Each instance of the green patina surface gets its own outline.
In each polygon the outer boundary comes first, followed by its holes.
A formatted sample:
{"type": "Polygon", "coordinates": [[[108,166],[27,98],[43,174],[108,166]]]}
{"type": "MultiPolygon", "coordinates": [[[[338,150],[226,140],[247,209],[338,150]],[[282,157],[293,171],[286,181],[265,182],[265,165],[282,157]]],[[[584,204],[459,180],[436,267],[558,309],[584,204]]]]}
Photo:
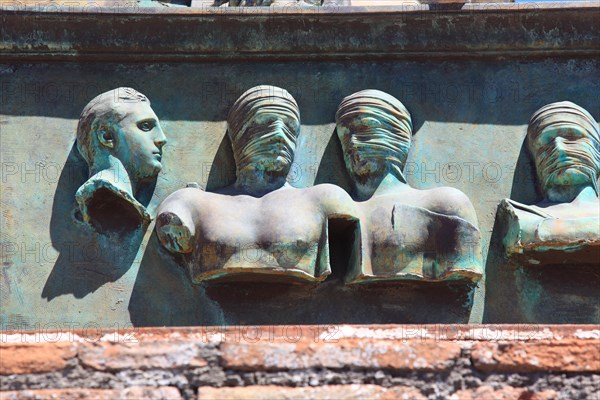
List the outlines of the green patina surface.
{"type": "Polygon", "coordinates": [[[506,198],[533,205],[543,199],[536,189],[537,178],[524,141],[530,116],[543,105],[568,99],[590,111],[597,119],[600,107],[597,57],[557,55],[523,59],[453,58],[443,59],[260,61],[242,63],[221,61],[133,63],[119,62],[6,62],[0,66],[1,109],[0,114],[0,153],[2,166],[0,231],[2,244],[0,321],[3,327],[30,328],[46,324],[58,326],[173,325],[343,323],[558,322],[598,322],[598,263],[576,266],[562,265],[536,270],[515,270],[506,260],[496,218],[497,205],[506,198]],[[122,235],[102,235],[77,219],[75,193],[90,175],[74,144],[78,118],[84,106],[99,93],[127,85],[147,95],[168,139],[163,149],[162,170],[146,208],[150,216],[169,194],[193,181],[209,191],[224,187],[235,180],[235,165],[230,143],[225,134],[228,110],[241,93],[261,83],[286,88],[297,100],[302,119],[294,161],[292,186],[307,187],[320,183],[333,183],[352,192],[334,122],[337,107],[345,96],[364,89],[381,89],[400,100],[411,113],[414,134],[404,173],[409,186],[422,190],[450,186],[463,192],[473,204],[482,238],[482,261],[486,276],[474,286],[397,283],[369,287],[345,285],[346,243],[353,238],[349,235],[330,245],[337,258],[331,260],[332,274],[319,285],[284,285],[276,283],[225,283],[213,286],[192,285],[185,269],[161,246],[153,230],[154,225],[122,235]]]}

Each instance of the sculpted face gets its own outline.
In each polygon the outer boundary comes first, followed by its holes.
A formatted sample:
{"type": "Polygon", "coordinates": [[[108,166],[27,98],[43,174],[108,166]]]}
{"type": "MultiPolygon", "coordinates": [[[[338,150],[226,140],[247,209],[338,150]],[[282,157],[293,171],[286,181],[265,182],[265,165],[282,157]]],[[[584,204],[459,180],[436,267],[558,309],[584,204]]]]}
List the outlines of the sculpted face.
{"type": "Polygon", "coordinates": [[[403,105],[398,100],[386,93],[375,90],[363,90],[345,98],[340,105],[336,114],[337,132],[341,142],[347,169],[352,179],[358,182],[364,182],[370,179],[379,179],[384,177],[388,172],[392,172],[403,180],[402,170],[406,161],[411,140],[412,126],[409,113],[403,105]]]}
{"type": "Polygon", "coordinates": [[[293,162],[293,157],[300,128],[300,119],[298,107],[292,96],[283,89],[271,86],[257,86],[244,93],[233,106],[228,116],[228,133],[231,139],[234,154],[236,161],[238,176],[252,174],[259,178],[263,177],[267,178],[287,175],[293,162]]]}
{"type": "Polygon", "coordinates": [[[589,114],[582,108],[570,102],[551,103],[537,111],[531,119],[528,131],[528,145],[536,164],[536,168],[542,190],[546,193],[558,190],[562,187],[578,187],[589,185],[596,187],[596,182],[600,168],[600,137],[597,124],[589,114]]]}
{"type": "Polygon", "coordinates": [[[389,135],[389,126],[376,118],[365,113],[366,114],[359,114],[348,120],[338,127],[338,133],[341,142],[344,155],[345,163],[350,173],[359,181],[372,176],[374,177],[383,176],[388,170],[387,166],[389,157],[397,157],[403,164],[406,158],[406,153],[398,154],[394,154],[394,150],[385,144],[389,135]]]}
{"type": "Polygon", "coordinates": [[[130,176],[134,176],[139,179],[145,179],[157,176],[162,168],[162,148],[166,142],[166,138],[163,132],[157,117],[151,108],[148,102],[139,102],[141,103],[125,104],[119,108],[124,117],[114,126],[115,138],[114,154],[122,162],[130,176]]]}
{"type": "Polygon", "coordinates": [[[240,151],[239,169],[261,171],[267,173],[278,173],[287,174],[291,166],[296,145],[297,132],[300,130],[299,121],[284,114],[280,114],[267,110],[259,110],[256,114],[253,122],[246,133],[247,137],[247,142],[243,143],[243,147],[240,151]]]}
{"type": "Polygon", "coordinates": [[[530,145],[535,155],[536,165],[542,186],[545,190],[554,186],[573,186],[585,184],[594,184],[596,178],[600,160],[594,160],[594,153],[598,153],[584,131],[578,125],[553,126],[546,128],[530,145]]]}
{"type": "Polygon", "coordinates": [[[152,109],[149,100],[142,94],[131,88],[118,88],[102,94],[90,101],[81,114],[77,131],[77,147],[89,166],[92,174],[112,167],[111,156],[119,160],[132,180],[141,181],[151,178],[156,177],[162,168],[162,148],[167,140],[160,126],[158,118],[152,109]]]}

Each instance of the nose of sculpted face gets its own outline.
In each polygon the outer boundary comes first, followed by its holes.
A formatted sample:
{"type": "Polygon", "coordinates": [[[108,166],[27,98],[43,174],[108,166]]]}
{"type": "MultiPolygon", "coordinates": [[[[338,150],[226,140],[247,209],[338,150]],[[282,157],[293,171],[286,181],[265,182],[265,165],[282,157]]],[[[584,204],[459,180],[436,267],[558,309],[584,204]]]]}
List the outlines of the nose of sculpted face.
{"type": "Polygon", "coordinates": [[[247,149],[253,149],[252,154],[252,166],[254,169],[266,172],[284,172],[292,164],[295,147],[295,136],[288,126],[280,119],[276,119],[266,124],[261,124],[256,127],[257,136],[253,139],[251,144],[247,149]]]}
{"type": "Polygon", "coordinates": [[[577,129],[561,127],[547,130],[546,137],[540,140],[536,148],[538,150],[537,161],[538,167],[543,178],[543,186],[547,190],[553,187],[578,185],[590,183],[594,176],[594,162],[588,155],[586,141],[577,129]]]}
{"type": "Polygon", "coordinates": [[[163,146],[167,143],[167,139],[164,133],[160,124],[158,122],[154,131],[155,133],[154,144],[161,153],[163,146]]]}
{"type": "Polygon", "coordinates": [[[155,114],[148,104],[140,103],[135,107],[131,107],[128,114],[120,123],[121,138],[122,140],[119,151],[121,160],[124,164],[130,175],[138,179],[144,179],[156,177],[162,168],[162,149],[167,141],[166,137],[155,114]]]}

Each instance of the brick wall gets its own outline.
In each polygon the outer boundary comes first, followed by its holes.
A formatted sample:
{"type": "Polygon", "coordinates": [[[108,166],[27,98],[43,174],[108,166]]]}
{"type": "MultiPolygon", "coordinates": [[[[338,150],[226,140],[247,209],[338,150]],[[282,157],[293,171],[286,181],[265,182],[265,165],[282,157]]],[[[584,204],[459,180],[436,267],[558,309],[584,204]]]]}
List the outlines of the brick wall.
{"type": "Polygon", "coordinates": [[[1,335],[0,347],[0,399],[141,399],[392,399],[600,399],[600,329],[596,326],[488,325],[362,326],[268,326],[254,327],[100,330],[8,332],[1,335]]]}

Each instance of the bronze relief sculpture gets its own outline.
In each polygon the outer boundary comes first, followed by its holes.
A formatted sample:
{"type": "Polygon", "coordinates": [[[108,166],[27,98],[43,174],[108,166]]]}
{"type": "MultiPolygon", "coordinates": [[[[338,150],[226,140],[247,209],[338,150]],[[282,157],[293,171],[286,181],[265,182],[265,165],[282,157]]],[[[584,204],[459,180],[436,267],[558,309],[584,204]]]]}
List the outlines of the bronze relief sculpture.
{"type": "Polygon", "coordinates": [[[346,167],[354,186],[353,196],[360,214],[360,249],[347,278],[348,283],[396,280],[407,281],[477,281],[482,275],[480,233],[477,227],[477,218],[472,204],[465,194],[454,188],[444,187],[427,190],[419,190],[409,186],[403,172],[412,138],[412,124],[410,114],[401,102],[389,94],[376,90],[363,90],[346,97],[341,103],[336,114],[337,132],[342,145],[346,167]]]}
{"type": "Polygon", "coordinates": [[[181,255],[194,283],[210,280],[307,281],[322,281],[331,271],[328,246],[328,226],[330,219],[355,219],[354,204],[345,190],[333,185],[324,184],[302,189],[292,187],[286,180],[292,165],[297,138],[300,132],[300,116],[297,102],[286,90],[272,86],[258,86],[245,91],[229,111],[227,132],[231,140],[236,166],[236,182],[215,192],[206,192],[197,188],[186,188],[174,192],[159,207],[156,228],[157,235],[162,245],[171,252],[181,255]]]}
{"type": "Polygon", "coordinates": [[[75,193],[82,220],[102,232],[141,227],[147,226],[152,219],[141,199],[151,197],[158,173],[162,170],[162,149],[167,140],[161,128],[158,118],[150,106],[150,102],[147,97],[133,89],[121,87],[99,95],[87,104],[80,116],[77,131],[77,148],[89,167],[89,178],[75,193]]]}
{"type": "Polygon", "coordinates": [[[540,190],[544,199],[535,205],[527,205],[508,199],[503,200],[498,209],[499,217],[504,230],[503,242],[508,257],[524,258],[525,264],[597,263],[600,256],[600,204],[598,196],[598,177],[600,170],[600,132],[598,124],[586,110],[576,104],[566,101],[546,105],[534,113],[530,120],[526,136],[527,146],[534,161],[540,190]]]}

